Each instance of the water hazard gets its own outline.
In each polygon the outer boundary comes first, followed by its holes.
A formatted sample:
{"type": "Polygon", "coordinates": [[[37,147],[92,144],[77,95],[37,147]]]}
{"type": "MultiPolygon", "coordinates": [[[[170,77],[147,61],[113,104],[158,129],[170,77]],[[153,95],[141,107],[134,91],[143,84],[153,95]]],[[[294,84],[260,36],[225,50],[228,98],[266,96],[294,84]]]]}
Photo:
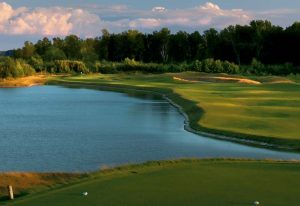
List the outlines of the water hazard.
{"type": "Polygon", "coordinates": [[[300,159],[300,154],[275,151],[246,146],[229,142],[212,139],[193,134],[184,130],[184,117],[164,99],[148,95],[129,95],[121,93],[78,88],[67,88],[55,86],[39,86],[41,87],[5,89],[0,89],[0,171],[37,171],[41,172],[60,171],[68,172],[97,170],[104,165],[117,165],[127,163],[136,163],[151,160],[156,160],[195,157],[205,158],[212,157],[229,157],[267,159],[300,159]]]}

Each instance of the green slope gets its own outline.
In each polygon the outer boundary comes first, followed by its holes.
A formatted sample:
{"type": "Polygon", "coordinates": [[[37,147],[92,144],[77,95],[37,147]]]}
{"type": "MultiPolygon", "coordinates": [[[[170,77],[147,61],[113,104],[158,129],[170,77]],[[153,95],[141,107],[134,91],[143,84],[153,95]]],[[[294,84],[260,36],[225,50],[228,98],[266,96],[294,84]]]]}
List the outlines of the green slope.
{"type": "Polygon", "coordinates": [[[179,74],[166,74],[154,75],[132,74],[98,75],[82,76],[59,78],[51,83],[57,84],[76,83],[82,85],[90,84],[96,86],[103,85],[115,87],[120,90],[124,88],[138,89],[155,91],[166,95],[182,107],[189,117],[192,128],[203,131],[236,137],[249,139],[292,148],[296,149],[300,149],[300,134],[299,130],[300,120],[300,85],[293,83],[277,84],[265,83],[257,85],[234,83],[207,82],[203,81],[195,82],[186,82],[174,80],[172,76],[195,77],[208,74],[194,73],[183,73],[179,74]]]}
{"type": "Polygon", "coordinates": [[[138,166],[133,166],[112,170],[114,171],[95,174],[89,179],[81,183],[44,193],[33,195],[17,201],[9,205],[22,206],[85,206],[83,205],[96,206],[100,205],[107,206],[113,206],[122,205],[126,206],[137,205],[149,206],[160,205],[168,206],[197,205],[221,206],[238,205],[251,205],[256,200],[262,204],[260,205],[279,206],[287,205],[292,206],[298,206],[300,201],[300,163],[285,163],[265,161],[221,160],[184,160],[186,161],[151,163],[138,166]],[[90,194],[87,197],[81,194],[86,191],[90,194]]]}

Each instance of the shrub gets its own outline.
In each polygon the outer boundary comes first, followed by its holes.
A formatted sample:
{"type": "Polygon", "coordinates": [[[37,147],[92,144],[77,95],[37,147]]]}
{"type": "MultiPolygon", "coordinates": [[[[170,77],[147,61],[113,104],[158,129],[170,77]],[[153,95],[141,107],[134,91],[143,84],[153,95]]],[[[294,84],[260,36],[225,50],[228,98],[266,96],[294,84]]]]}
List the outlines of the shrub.
{"type": "Polygon", "coordinates": [[[117,67],[115,63],[109,63],[106,62],[98,64],[98,71],[103,74],[113,74],[118,72],[117,69],[117,67]]]}
{"type": "Polygon", "coordinates": [[[260,74],[266,72],[266,67],[259,61],[254,58],[251,63],[251,69],[250,67],[249,73],[260,74]]]}
{"type": "Polygon", "coordinates": [[[41,71],[45,70],[45,67],[43,59],[42,60],[41,56],[37,55],[35,55],[31,57],[29,61],[29,63],[37,72],[41,72],[41,71]]]}
{"type": "Polygon", "coordinates": [[[212,59],[206,59],[202,62],[201,67],[202,65],[201,69],[202,67],[201,71],[203,72],[207,72],[208,73],[212,72],[213,64],[214,64],[214,60],[212,59]]]}
{"type": "Polygon", "coordinates": [[[191,69],[192,71],[196,71],[200,72],[202,67],[202,62],[198,60],[197,60],[193,62],[191,69]]]}
{"type": "Polygon", "coordinates": [[[134,60],[135,59],[125,58],[124,63],[126,65],[132,67],[139,66],[140,64],[140,63],[134,60]]]}
{"type": "Polygon", "coordinates": [[[234,74],[239,73],[240,70],[238,65],[237,65],[233,63],[231,63],[227,61],[226,61],[222,63],[223,67],[223,72],[225,73],[229,73],[234,74]]]}
{"type": "Polygon", "coordinates": [[[44,63],[44,67],[46,68],[47,72],[52,73],[57,73],[57,71],[55,63],[52,61],[44,63]]]}
{"type": "Polygon", "coordinates": [[[16,78],[20,77],[27,76],[31,75],[35,73],[35,70],[28,64],[23,60],[16,60],[9,57],[2,57],[0,60],[0,78],[16,78]]]}
{"type": "Polygon", "coordinates": [[[56,60],[54,63],[56,68],[56,72],[61,73],[69,73],[73,72],[78,73],[88,73],[89,71],[84,63],[80,61],[64,60],[56,60]]]}
{"type": "Polygon", "coordinates": [[[34,68],[23,60],[21,59],[22,60],[18,60],[21,67],[23,71],[23,75],[26,76],[30,76],[35,74],[35,72],[34,68]]]}
{"type": "Polygon", "coordinates": [[[212,69],[212,72],[216,73],[220,73],[224,72],[223,66],[221,61],[219,60],[215,60],[217,61],[213,61],[211,71],[212,69]]]}

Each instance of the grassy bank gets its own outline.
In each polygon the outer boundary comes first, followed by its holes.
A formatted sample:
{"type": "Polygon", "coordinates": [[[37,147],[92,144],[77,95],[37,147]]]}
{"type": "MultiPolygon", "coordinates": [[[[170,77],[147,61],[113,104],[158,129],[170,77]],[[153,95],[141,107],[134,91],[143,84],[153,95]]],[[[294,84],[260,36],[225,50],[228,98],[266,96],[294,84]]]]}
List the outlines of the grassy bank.
{"type": "Polygon", "coordinates": [[[158,92],[165,95],[183,108],[184,112],[188,115],[191,127],[196,130],[244,139],[252,140],[269,144],[273,147],[279,147],[299,150],[300,146],[300,136],[298,127],[300,124],[300,85],[287,78],[277,77],[251,77],[251,79],[239,76],[217,75],[187,72],[189,73],[152,75],[136,74],[92,75],[58,78],[50,83],[55,84],[91,86],[91,87],[104,86],[114,87],[117,90],[126,92],[126,89],[131,89],[144,90],[158,92]]]}
{"type": "Polygon", "coordinates": [[[47,79],[51,77],[48,75],[33,75],[35,76],[30,76],[18,78],[0,79],[0,88],[6,88],[23,87],[29,87],[39,85],[43,85],[47,80],[47,79]]]}
{"type": "Polygon", "coordinates": [[[16,201],[5,204],[12,205],[32,206],[39,205],[64,206],[91,205],[125,205],[173,205],[204,205],[215,206],[220,205],[224,206],[231,205],[251,205],[255,200],[260,201],[262,205],[280,206],[285,205],[295,206],[299,204],[300,199],[299,195],[300,181],[300,164],[291,162],[258,161],[238,160],[183,160],[181,161],[175,161],[153,162],[140,165],[127,166],[95,173],[90,175],[88,179],[79,183],[57,189],[43,192],[16,200],[16,201]],[[83,196],[82,192],[89,192],[88,196],[83,196]]]}
{"type": "Polygon", "coordinates": [[[64,185],[79,179],[85,178],[88,175],[84,174],[78,174],[56,173],[23,173],[12,172],[8,173],[0,173],[0,201],[7,200],[7,185],[13,185],[14,191],[16,197],[20,197],[40,190],[44,190],[51,187],[55,186],[64,185]]]}

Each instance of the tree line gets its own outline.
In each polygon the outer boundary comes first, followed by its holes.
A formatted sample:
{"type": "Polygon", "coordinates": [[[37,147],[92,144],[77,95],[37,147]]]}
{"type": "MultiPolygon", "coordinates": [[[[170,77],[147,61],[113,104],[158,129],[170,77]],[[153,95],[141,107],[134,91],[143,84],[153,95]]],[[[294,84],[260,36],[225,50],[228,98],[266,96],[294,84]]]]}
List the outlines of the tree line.
{"type": "Polygon", "coordinates": [[[136,30],[130,30],[116,34],[103,30],[101,37],[82,39],[74,35],[70,35],[63,38],[57,37],[52,39],[44,38],[34,44],[27,41],[22,48],[13,51],[13,59],[22,59],[37,71],[60,72],[104,72],[109,73],[121,71],[139,70],[150,72],[174,72],[190,70],[196,71],[213,72],[240,73],[242,72],[260,74],[281,74],[300,73],[300,54],[298,51],[300,47],[300,22],[296,22],[285,29],[279,26],[272,25],[270,21],[256,20],[247,25],[241,25],[229,26],[220,31],[212,28],[201,33],[197,31],[190,33],[182,31],[173,34],[166,28],[150,33],[142,33],[136,30]]]}

